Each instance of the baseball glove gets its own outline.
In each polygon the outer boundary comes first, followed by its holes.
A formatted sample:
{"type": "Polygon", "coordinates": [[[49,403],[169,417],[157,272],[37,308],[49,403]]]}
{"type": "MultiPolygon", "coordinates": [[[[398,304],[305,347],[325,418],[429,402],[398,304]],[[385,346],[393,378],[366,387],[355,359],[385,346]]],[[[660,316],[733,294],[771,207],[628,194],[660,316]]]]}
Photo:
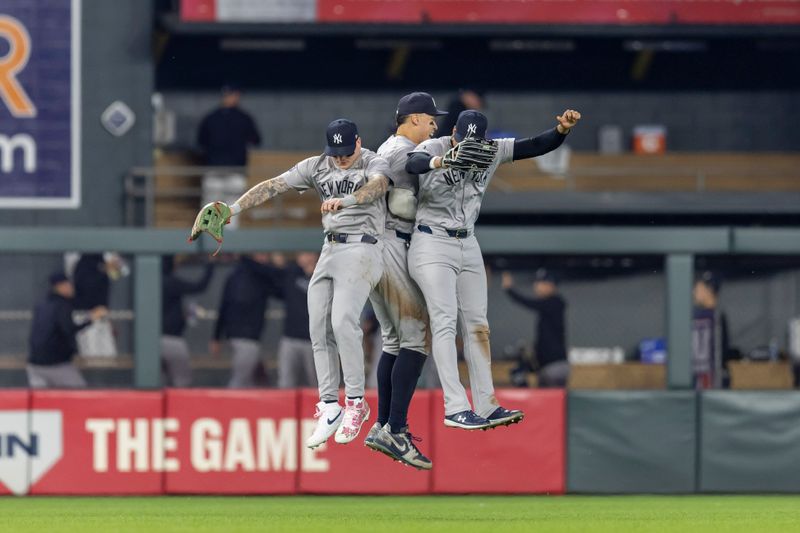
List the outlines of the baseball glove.
{"type": "Polygon", "coordinates": [[[446,153],[442,161],[442,166],[446,168],[450,168],[462,171],[483,171],[488,169],[491,165],[497,152],[498,148],[495,142],[485,139],[467,137],[457,144],[446,153]]]}
{"type": "Polygon", "coordinates": [[[213,255],[216,256],[221,248],[223,240],[223,227],[230,222],[231,212],[230,208],[223,202],[218,201],[209,203],[202,208],[198,214],[194,222],[189,239],[189,242],[196,240],[202,232],[206,232],[214,238],[219,245],[213,255]]]}

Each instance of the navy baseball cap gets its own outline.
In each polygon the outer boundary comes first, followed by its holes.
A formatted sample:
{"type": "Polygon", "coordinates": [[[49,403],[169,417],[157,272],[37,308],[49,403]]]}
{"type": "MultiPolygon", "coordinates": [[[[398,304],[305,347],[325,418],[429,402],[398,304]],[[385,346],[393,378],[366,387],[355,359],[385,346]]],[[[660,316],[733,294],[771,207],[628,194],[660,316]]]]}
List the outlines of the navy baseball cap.
{"type": "Polygon", "coordinates": [[[63,271],[57,271],[50,274],[49,279],[49,283],[51,287],[63,282],[68,281],[68,277],[66,275],[63,271]]]}
{"type": "Polygon", "coordinates": [[[356,144],[358,137],[358,131],[355,123],[346,119],[337,119],[329,124],[326,131],[327,143],[324,153],[329,156],[350,156],[355,152],[356,144]]]}
{"type": "Polygon", "coordinates": [[[471,110],[464,110],[459,115],[456,124],[456,131],[454,135],[456,141],[460,141],[467,137],[478,138],[485,138],[488,125],[488,121],[485,115],[477,111],[471,110]]]}
{"type": "Polygon", "coordinates": [[[241,92],[241,86],[237,82],[231,81],[227,81],[229,82],[224,83],[220,90],[224,94],[235,92],[241,92]]]}
{"type": "Polygon", "coordinates": [[[554,273],[544,268],[540,268],[535,271],[534,280],[537,282],[545,281],[548,282],[557,283],[557,278],[554,273]]]}
{"type": "Polygon", "coordinates": [[[423,113],[433,116],[437,116],[446,115],[448,112],[437,109],[435,102],[432,96],[425,92],[413,92],[402,97],[397,104],[396,117],[419,113],[423,113]]]}

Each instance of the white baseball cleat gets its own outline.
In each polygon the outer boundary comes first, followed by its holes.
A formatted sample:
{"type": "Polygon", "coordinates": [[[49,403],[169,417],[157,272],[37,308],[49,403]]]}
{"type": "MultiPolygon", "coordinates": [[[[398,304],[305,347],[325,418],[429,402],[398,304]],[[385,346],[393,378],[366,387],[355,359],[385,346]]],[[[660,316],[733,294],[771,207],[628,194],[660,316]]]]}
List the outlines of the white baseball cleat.
{"type": "Polygon", "coordinates": [[[317,424],[312,434],[306,441],[306,446],[312,449],[317,447],[326,442],[331,435],[341,426],[343,418],[343,408],[337,403],[327,403],[320,401],[316,406],[316,412],[314,417],[318,419],[317,424]]]}
{"type": "Polygon", "coordinates": [[[356,399],[346,399],[343,420],[336,432],[335,437],[335,441],[341,444],[345,444],[350,442],[356,438],[362,426],[368,419],[370,412],[367,402],[362,398],[356,399]]]}

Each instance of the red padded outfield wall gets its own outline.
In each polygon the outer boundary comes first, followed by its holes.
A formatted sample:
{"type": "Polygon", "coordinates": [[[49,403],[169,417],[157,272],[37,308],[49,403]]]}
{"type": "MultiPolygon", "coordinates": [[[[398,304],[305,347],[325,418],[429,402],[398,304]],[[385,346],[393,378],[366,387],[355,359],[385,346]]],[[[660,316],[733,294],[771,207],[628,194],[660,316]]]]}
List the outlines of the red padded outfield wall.
{"type": "Polygon", "coordinates": [[[797,24],[800,20],[800,7],[796,0],[602,0],[330,0],[297,0],[277,6],[271,3],[254,0],[180,0],[180,17],[183,22],[352,23],[438,23],[481,24],[502,23],[529,24],[592,24],[615,25],[637,24],[658,25],[693,24],[797,24]]]}
{"type": "Polygon", "coordinates": [[[377,400],[373,390],[366,395],[373,412],[358,439],[349,445],[338,445],[332,440],[313,451],[302,445],[314,425],[315,390],[259,390],[237,391],[192,389],[145,392],[131,391],[0,391],[0,494],[155,494],[172,493],[227,494],[365,493],[374,494],[476,493],[562,493],[565,487],[565,397],[563,391],[498,390],[498,397],[505,406],[525,409],[527,417],[522,424],[485,432],[468,432],[444,427],[441,391],[417,391],[410,409],[411,428],[434,463],[433,472],[422,472],[406,467],[364,447],[363,438],[375,419],[377,400]]]}
{"type": "MultiPolygon", "coordinates": [[[[30,481],[30,465],[31,455],[24,450],[31,448],[30,435],[30,423],[29,408],[30,396],[27,390],[0,390],[0,495],[11,494],[23,494],[28,492],[30,481]]],[[[56,447],[60,444],[54,443],[56,447]]]]}

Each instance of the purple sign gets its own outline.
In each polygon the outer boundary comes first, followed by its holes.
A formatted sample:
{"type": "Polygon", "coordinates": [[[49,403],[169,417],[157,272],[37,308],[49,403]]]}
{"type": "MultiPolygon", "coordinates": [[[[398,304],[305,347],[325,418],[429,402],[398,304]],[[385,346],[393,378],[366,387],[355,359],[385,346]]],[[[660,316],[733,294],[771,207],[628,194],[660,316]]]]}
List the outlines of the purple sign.
{"type": "Polygon", "coordinates": [[[80,202],[80,0],[3,0],[0,6],[0,208],[78,208],[80,202]]]}

